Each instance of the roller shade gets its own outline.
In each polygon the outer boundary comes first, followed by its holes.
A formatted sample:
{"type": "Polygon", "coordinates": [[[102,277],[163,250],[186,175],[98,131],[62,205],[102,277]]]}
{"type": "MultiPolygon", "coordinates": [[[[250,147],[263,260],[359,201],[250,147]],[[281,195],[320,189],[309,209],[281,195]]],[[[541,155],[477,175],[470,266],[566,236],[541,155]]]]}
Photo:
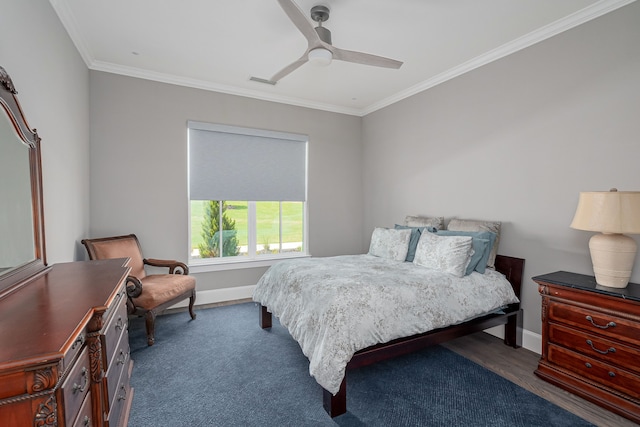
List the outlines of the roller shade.
{"type": "Polygon", "coordinates": [[[307,136],[303,135],[284,133],[189,121],[188,126],[190,200],[236,200],[259,201],[306,201],[307,136]]]}

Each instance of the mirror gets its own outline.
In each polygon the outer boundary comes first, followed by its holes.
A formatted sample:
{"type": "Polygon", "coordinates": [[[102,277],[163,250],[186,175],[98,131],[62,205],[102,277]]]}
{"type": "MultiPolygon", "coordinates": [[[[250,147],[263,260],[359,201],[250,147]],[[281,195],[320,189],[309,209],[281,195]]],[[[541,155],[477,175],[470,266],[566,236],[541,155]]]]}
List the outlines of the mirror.
{"type": "Polygon", "coordinates": [[[29,127],[16,96],[17,93],[11,79],[4,68],[0,68],[0,134],[0,298],[18,288],[34,275],[46,268],[43,220],[40,149],[40,140],[35,129],[29,127]]]}

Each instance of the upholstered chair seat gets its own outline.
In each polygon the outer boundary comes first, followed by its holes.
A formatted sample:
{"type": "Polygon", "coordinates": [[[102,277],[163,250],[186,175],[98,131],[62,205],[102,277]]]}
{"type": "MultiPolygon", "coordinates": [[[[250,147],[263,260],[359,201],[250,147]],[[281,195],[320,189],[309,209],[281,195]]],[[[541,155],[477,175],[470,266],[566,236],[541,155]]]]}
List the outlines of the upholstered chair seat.
{"type": "Polygon", "coordinates": [[[133,298],[134,304],[139,307],[150,310],[167,301],[172,300],[185,294],[195,289],[195,277],[187,275],[165,274],[155,274],[146,276],[141,281],[144,290],[137,298],[133,298]]]}
{"type": "Polygon", "coordinates": [[[154,345],[155,339],[155,317],[167,308],[189,297],[189,312],[192,319],[196,318],[193,308],[196,295],[196,282],[194,277],[189,275],[189,270],[185,263],[174,260],[147,259],[143,257],[139,241],[133,233],[129,235],[91,239],[81,240],[92,260],[119,258],[129,258],[130,274],[127,278],[127,304],[130,314],[144,316],[145,318],[148,346],[154,345]],[[145,266],[169,269],[168,274],[147,274],[145,266]]]}

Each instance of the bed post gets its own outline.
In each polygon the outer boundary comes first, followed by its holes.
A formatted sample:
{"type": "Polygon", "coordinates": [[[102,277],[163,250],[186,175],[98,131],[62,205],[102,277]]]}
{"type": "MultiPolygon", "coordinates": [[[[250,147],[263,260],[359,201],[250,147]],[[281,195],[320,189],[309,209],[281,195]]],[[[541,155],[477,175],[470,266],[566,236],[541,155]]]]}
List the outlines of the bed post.
{"type": "Polygon", "coordinates": [[[261,305],[262,304],[258,304],[259,308],[259,324],[262,329],[268,328],[272,327],[272,314],[268,311],[266,307],[261,305]]]}
{"type": "MultiPolygon", "coordinates": [[[[521,299],[521,288],[522,284],[525,260],[520,258],[497,255],[495,261],[495,266],[496,270],[504,274],[507,279],[510,283],[517,297],[521,299]]],[[[509,305],[509,312],[514,311],[513,315],[509,315],[504,331],[504,343],[514,348],[518,348],[522,346],[523,332],[523,311],[519,303],[509,305]]]]}
{"type": "Polygon", "coordinates": [[[514,348],[519,348],[522,346],[523,332],[523,309],[518,309],[515,315],[509,317],[505,325],[504,342],[505,345],[508,345],[514,348]]]}
{"type": "Polygon", "coordinates": [[[341,383],[340,388],[338,392],[335,396],[327,390],[323,388],[323,406],[325,410],[330,416],[332,418],[346,413],[346,372],[341,383]]]}

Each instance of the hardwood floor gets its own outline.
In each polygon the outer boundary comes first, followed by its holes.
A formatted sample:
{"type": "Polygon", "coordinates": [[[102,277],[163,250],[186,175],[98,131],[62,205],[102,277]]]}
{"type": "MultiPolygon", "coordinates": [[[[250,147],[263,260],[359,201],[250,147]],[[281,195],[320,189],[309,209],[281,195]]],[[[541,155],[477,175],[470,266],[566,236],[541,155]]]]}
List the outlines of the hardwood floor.
{"type": "Polygon", "coordinates": [[[598,426],[607,427],[618,427],[637,426],[637,424],[550,384],[535,376],[534,371],[537,366],[539,355],[524,348],[514,349],[503,344],[502,340],[484,332],[474,334],[451,341],[442,345],[456,352],[528,390],[598,426]]]}

